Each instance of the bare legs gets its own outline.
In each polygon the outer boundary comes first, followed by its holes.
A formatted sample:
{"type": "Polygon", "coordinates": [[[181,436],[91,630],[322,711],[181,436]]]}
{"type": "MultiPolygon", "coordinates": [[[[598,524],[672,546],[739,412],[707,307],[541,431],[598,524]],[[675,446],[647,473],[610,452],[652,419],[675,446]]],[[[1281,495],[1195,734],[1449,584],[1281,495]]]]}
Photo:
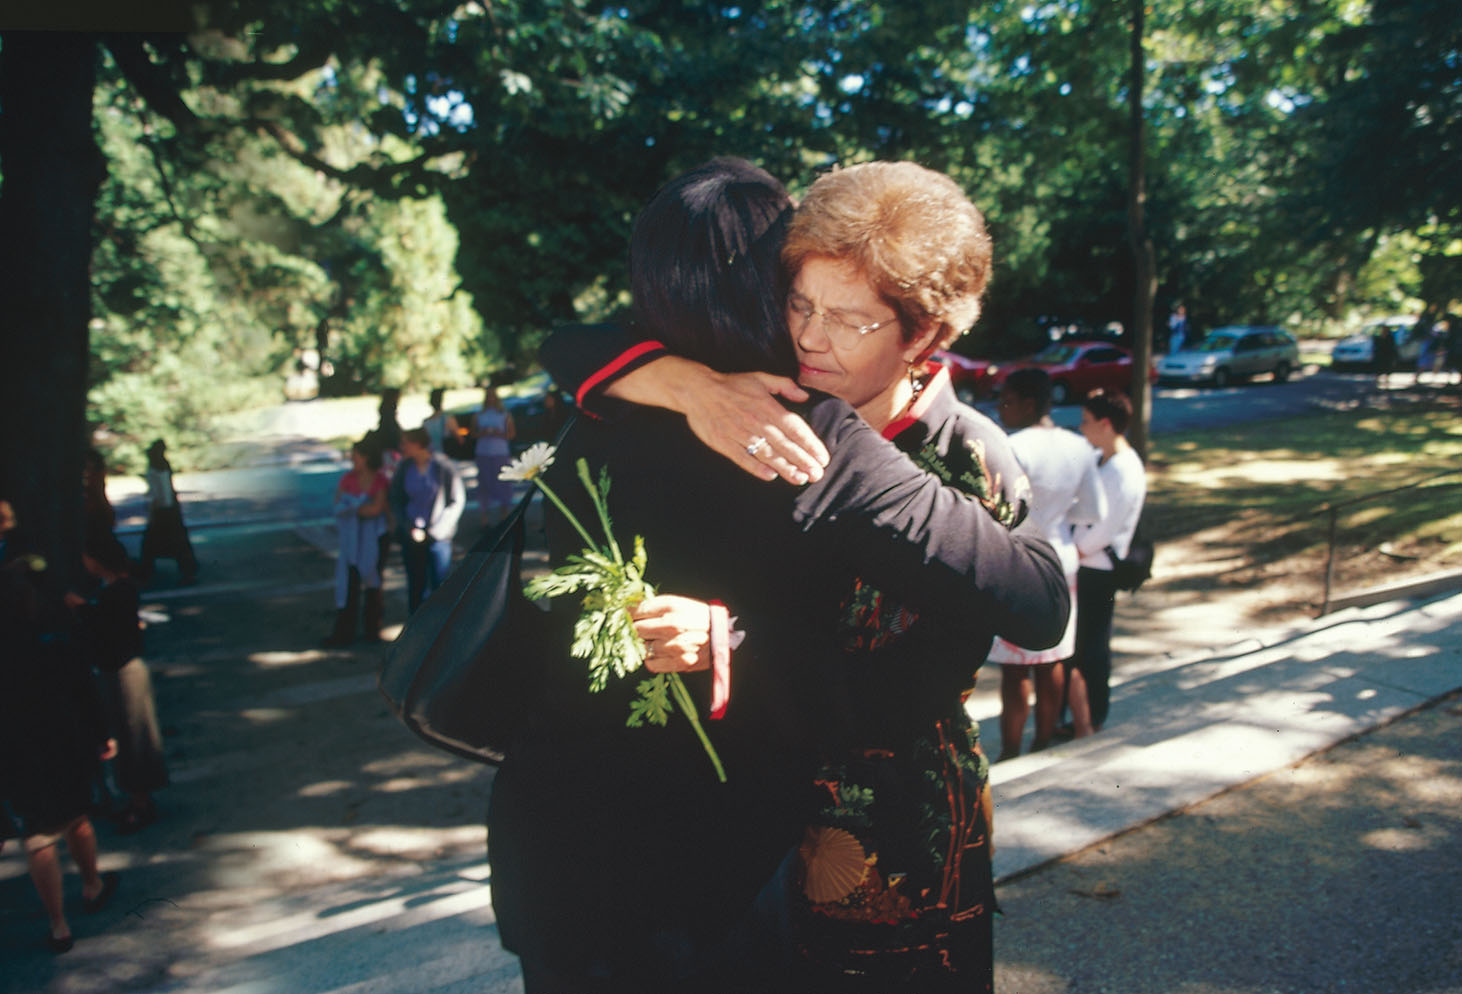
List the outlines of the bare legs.
{"type": "Polygon", "coordinates": [[[1086,681],[1078,668],[1072,666],[1067,681],[1068,706],[1072,717],[1072,726],[1075,738],[1082,738],[1090,735],[1100,728],[1094,726],[1091,715],[1089,694],[1086,681]]]}
{"type": "Polygon", "coordinates": [[[1064,667],[1056,662],[1031,666],[1003,665],[1001,684],[1001,751],[997,761],[1019,756],[1024,726],[1030,711],[1030,698],[1033,687],[1035,698],[1035,734],[1031,746],[1032,753],[1048,746],[1055,731],[1062,702],[1064,667]]]}
{"type": "MultiPolygon", "coordinates": [[[[66,940],[72,935],[64,913],[63,878],[57,843],[53,843],[27,854],[28,868],[33,883],[47,913],[51,937],[56,940],[66,940]]],[[[104,884],[98,869],[96,839],[90,819],[83,817],[67,828],[64,833],[68,848],[82,877],[84,898],[91,901],[101,894],[104,884]]]]}

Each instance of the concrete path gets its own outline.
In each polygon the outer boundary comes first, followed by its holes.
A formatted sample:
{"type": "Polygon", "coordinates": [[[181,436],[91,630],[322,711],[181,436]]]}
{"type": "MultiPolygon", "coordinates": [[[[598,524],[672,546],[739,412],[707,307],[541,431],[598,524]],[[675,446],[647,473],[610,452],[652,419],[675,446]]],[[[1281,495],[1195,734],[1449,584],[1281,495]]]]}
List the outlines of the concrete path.
{"type": "MultiPolygon", "coordinates": [[[[997,801],[996,879],[1010,877],[1173,811],[1278,770],[1462,686],[1462,594],[1417,605],[1392,603],[1338,613],[1300,628],[1204,653],[1129,662],[1115,677],[1109,726],[1098,735],[995,765],[991,773],[997,801]]],[[[998,742],[998,715],[982,719],[982,736],[998,742]]]]}

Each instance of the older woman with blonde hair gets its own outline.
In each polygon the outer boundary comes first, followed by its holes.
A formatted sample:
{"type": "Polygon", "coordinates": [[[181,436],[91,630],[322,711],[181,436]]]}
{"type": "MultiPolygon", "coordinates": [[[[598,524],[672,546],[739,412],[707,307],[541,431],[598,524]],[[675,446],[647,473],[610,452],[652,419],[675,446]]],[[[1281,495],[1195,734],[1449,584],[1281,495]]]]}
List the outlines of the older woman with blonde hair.
{"type": "MultiPolygon", "coordinates": [[[[605,396],[679,410],[706,444],[762,478],[817,479],[822,455],[817,439],[770,398],[814,390],[840,397],[923,468],[978,500],[999,523],[1011,528],[1025,516],[1030,489],[1000,427],[955,400],[945,370],[928,359],[974,324],[990,273],[992,245],[980,213],[951,178],[911,163],[873,162],[827,173],[813,184],[789,225],[781,256],[786,277],[785,316],[798,364],[797,385],[763,372],[730,377],[668,353],[656,343],[580,330],[551,338],[542,356],[557,380],[574,388],[579,404],[593,409],[605,396]]],[[[841,721],[824,743],[816,793],[819,801],[794,860],[790,936],[811,990],[880,991],[990,990],[992,886],[988,767],[962,703],[1002,621],[979,611],[921,613],[857,577],[850,577],[833,625],[844,655],[827,694],[841,721]]],[[[642,604],[639,631],[650,642],[652,663],[671,668],[705,666],[704,607],[669,595],[642,604]]]]}

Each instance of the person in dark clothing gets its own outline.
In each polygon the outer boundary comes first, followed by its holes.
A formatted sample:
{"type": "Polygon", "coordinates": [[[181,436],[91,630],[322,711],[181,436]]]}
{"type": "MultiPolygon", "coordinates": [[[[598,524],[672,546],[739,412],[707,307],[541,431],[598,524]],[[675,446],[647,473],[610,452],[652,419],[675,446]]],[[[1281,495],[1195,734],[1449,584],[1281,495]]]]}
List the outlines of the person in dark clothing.
{"type": "Polygon", "coordinates": [[[148,487],[149,516],[142,542],[140,569],[144,581],[152,578],[157,558],[174,559],[178,564],[182,584],[194,583],[198,570],[198,563],[187,532],[172,475],[172,468],[166,457],[166,445],[162,439],[156,439],[148,449],[148,469],[145,475],[148,487]]]}
{"type": "Polygon", "coordinates": [[[115,526],[116,514],[105,490],[106,472],[105,461],[101,453],[95,448],[88,448],[83,468],[83,484],[85,527],[89,531],[97,527],[110,532],[115,526]]]}
{"type": "Polygon", "coordinates": [[[59,609],[47,611],[42,601],[40,575],[29,560],[15,560],[0,566],[0,674],[6,691],[0,695],[0,794],[14,814],[27,857],[29,873],[48,916],[47,946],[58,955],[72,949],[73,937],[65,915],[62,869],[57,847],[63,839],[82,877],[83,910],[90,912],[104,907],[117,887],[118,875],[98,870],[96,836],[87,813],[99,761],[115,755],[116,743],[108,738],[91,669],[67,631],[59,609]]]}
{"type": "Polygon", "coordinates": [[[109,732],[119,745],[114,767],[119,787],[127,794],[127,803],[116,816],[121,834],[132,834],[156,820],[157,812],[152,793],[168,784],[164,747],[157,717],[150,672],[142,657],[143,633],[138,614],[141,593],[129,574],[129,561],[122,546],[110,531],[93,528],[86,537],[82,564],[99,585],[87,598],[73,592],[66,597],[80,623],[83,649],[99,676],[105,715],[109,732]]]}
{"type": "MultiPolygon", "coordinates": [[[[734,656],[734,690],[725,715],[708,729],[729,776],[719,784],[686,722],[652,730],[623,727],[634,679],[591,696],[583,667],[566,653],[578,605],[554,603],[560,643],[542,666],[544,686],[496,778],[489,814],[493,896],[502,943],[521,957],[527,994],[614,991],[773,991],[791,989],[787,963],[777,957],[775,931],[755,911],[758,900],[776,900],[772,880],[818,806],[813,780],[820,748],[857,738],[848,726],[857,714],[836,632],[851,578],[859,577],[919,611],[972,623],[963,636],[990,622],[1043,644],[1060,639],[1068,603],[1060,565],[1046,543],[1013,538],[985,505],[923,472],[839,399],[813,393],[805,414],[832,454],[821,480],[802,489],[760,483],[700,444],[677,414],[637,408],[612,421],[589,421],[571,433],[545,477],[579,517],[591,514],[572,467],[579,456],[611,475],[610,510],[619,537],[644,536],[650,577],[661,589],[734,606],[748,635],[734,656]],[[583,811],[595,811],[589,857],[570,857],[584,842],[583,811]]],[[[790,200],[776,180],[740,160],[719,160],[666,186],[641,216],[632,239],[631,266],[640,331],[724,372],[794,369],[781,309],[777,255],[790,200]]],[[[553,560],[576,554],[581,541],[551,509],[548,524],[553,560]]],[[[685,677],[698,702],[710,694],[703,673],[685,677]]]]}
{"type": "Polygon", "coordinates": [[[1398,363],[1399,355],[1392,329],[1384,324],[1373,334],[1373,360],[1379,383],[1386,383],[1390,373],[1394,372],[1398,363]]]}

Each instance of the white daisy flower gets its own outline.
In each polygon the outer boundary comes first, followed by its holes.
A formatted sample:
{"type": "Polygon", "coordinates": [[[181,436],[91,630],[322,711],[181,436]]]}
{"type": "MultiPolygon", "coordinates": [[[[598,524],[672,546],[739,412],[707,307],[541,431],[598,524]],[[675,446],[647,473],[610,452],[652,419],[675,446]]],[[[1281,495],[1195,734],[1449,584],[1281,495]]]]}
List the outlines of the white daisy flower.
{"type": "Polygon", "coordinates": [[[512,480],[533,481],[553,463],[557,449],[545,442],[538,442],[529,447],[514,461],[503,468],[498,477],[503,480],[512,480]]]}

